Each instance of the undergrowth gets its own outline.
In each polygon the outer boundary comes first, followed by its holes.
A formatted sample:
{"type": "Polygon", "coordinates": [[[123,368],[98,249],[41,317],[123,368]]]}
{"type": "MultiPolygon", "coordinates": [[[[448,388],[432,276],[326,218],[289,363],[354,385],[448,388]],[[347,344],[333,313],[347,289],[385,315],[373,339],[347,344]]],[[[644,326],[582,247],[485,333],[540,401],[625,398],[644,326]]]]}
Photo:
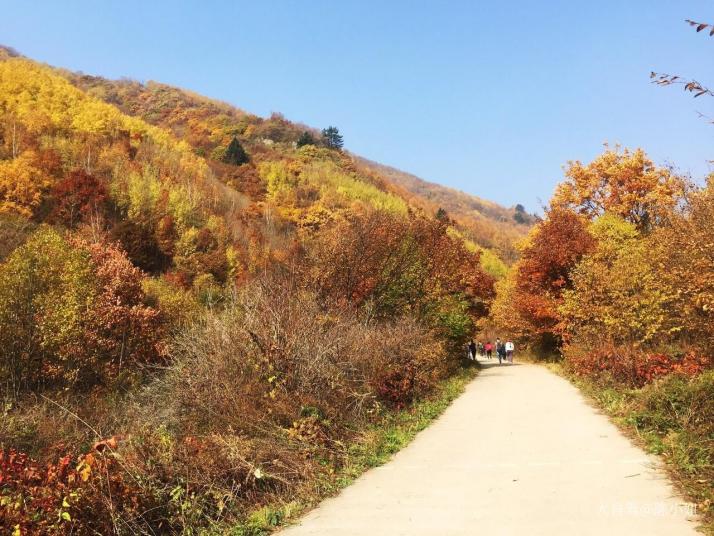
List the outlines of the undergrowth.
{"type": "MultiPolygon", "coordinates": [[[[368,426],[356,439],[345,446],[345,457],[337,467],[325,459],[323,472],[313,481],[307,482],[287,501],[276,502],[257,509],[247,515],[242,523],[231,528],[227,533],[233,536],[263,536],[286,524],[293,522],[301,515],[324,499],[335,494],[352,483],[367,470],[385,464],[400,450],[409,444],[419,432],[427,427],[464,391],[465,387],[478,373],[475,367],[462,368],[454,375],[440,382],[431,395],[402,410],[387,412],[379,421],[368,426]]],[[[215,527],[213,534],[224,534],[225,528],[215,527]]]]}

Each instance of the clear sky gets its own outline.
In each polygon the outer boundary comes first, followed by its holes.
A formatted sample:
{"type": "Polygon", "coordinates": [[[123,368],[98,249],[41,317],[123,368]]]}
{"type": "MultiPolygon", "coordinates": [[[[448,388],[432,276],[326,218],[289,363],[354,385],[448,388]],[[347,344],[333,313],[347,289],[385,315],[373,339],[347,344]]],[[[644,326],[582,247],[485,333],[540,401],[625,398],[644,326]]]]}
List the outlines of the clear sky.
{"type": "Polygon", "coordinates": [[[650,70],[687,75],[714,86],[714,38],[696,33],[683,23],[684,18],[714,22],[714,0],[548,0],[396,1],[348,0],[162,2],[158,1],[0,1],[0,41],[37,60],[101,76],[154,80],[184,87],[264,116],[277,110],[290,119],[318,127],[338,125],[350,151],[438,182],[509,205],[519,202],[534,211],[549,198],[567,160],[590,160],[602,150],[603,141],[646,149],[657,163],[670,163],[700,179],[713,168],[706,162],[714,158],[714,126],[697,116],[698,111],[714,117],[714,98],[693,99],[678,88],[661,88],[648,83],[650,70]]]}

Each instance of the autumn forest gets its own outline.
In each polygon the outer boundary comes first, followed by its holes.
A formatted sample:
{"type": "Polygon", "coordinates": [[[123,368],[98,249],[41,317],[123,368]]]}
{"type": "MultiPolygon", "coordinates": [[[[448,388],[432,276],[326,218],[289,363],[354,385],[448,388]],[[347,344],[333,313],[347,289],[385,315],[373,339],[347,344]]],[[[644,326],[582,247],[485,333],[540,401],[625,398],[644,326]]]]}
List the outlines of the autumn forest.
{"type": "Polygon", "coordinates": [[[463,347],[473,337],[508,336],[534,360],[556,360],[564,374],[599,396],[619,396],[638,430],[662,453],[669,453],[686,492],[711,516],[714,404],[714,176],[703,185],[653,162],[644,149],[606,145],[594,161],[565,163],[563,178],[540,217],[446,188],[352,154],[338,127],[311,128],[276,114],[263,118],[197,94],[160,83],[111,80],[42,64],[0,47],[0,454],[0,532],[18,534],[220,534],[265,535],[287,518],[341,488],[373,463],[363,461],[380,428],[441,394],[450,380],[474,374],[463,347]]]}

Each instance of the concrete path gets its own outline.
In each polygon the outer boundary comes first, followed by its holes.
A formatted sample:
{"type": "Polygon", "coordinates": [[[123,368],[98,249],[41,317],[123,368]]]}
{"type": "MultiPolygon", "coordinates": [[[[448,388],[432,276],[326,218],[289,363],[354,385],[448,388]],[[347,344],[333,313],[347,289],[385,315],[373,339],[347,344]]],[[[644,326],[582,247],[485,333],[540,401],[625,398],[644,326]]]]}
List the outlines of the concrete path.
{"type": "Polygon", "coordinates": [[[281,536],[402,535],[408,536],[487,535],[628,535],[671,536],[696,534],[687,503],[676,495],[665,476],[656,467],[658,461],[632,445],[605,416],[598,414],[568,382],[537,365],[499,366],[487,361],[484,369],[458,400],[434,423],[387,464],[370,471],[336,497],[325,501],[298,524],[281,532],[281,536]]]}

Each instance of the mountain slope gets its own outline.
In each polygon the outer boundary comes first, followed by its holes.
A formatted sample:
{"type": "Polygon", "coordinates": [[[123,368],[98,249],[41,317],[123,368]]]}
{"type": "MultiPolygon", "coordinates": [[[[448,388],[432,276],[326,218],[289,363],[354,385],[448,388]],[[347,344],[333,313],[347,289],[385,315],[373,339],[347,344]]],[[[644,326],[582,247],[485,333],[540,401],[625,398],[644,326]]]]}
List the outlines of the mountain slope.
{"type": "Polygon", "coordinates": [[[342,478],[354,444],[369,431],[430,393],[459,370],[463,345],[493,300],[495,276],[505,270],[493,255],[489,262],[450,220],[422,206],[408,192],[318,135],[277,115],[264,119],[169,86],[105,80],[72,73],[0,51],[0,397],[7,402],[0,423],[0,496],[13,509],[0,508],[0,526],[24,534],[137,534],[223,532],[242,523],[234,532],[256,534],[252,511],[269,504],[286,504],[342,478]]]}
{"type": "Polygon", "coordinates": [[[361,163],[410,193],[412,201],[433,214],[440,208],[444,209],[470,239],[488,249],[494,249],[502,259],[509,263],[515,260],[517,253],[514,244],[526,235],[529,229],[536,221],[535,217],[518,208],[506,208],[498,204],[458,190],[428,181],[395,168],[360,158],[361,163]]]}
{"type": "MultiPolygon", "coordinates": [[[[256,172],[260,162],[283,158],[292,152],[293,146],[303,132],[310,132],[315,139],[319,139],[319,132],[304,125],[292,123],[278,113],[264,119],[222,102],[207,98],[188,91],[152,81],[145,84],[127,80],[113,81],[97,77],[64,72],[71,82],[88,93],[115,105],[127,114],[140,117],[150,123],[172,130],[176,136],[184,139],[193,146],[197,153],[207,157],[217,175],[233,186],[255,197],[264,194],[263,183],[256,172]],[[223,169],[217,162],[221,155],[221,148],[227,144],[232,135],[238,135],[257,165],[244,167],[240,171],[223,169]]],[[[457,190],[426,181],[408,173],[344,152],[341,166],[364,181],[407,199],[410,204],[433,216],[442,207],[467,237],[481,247],[493,250],[509,264],[516,258],[515,242],[524,236],[536,219],[523,211],[508,208],[457,190]]]]}

